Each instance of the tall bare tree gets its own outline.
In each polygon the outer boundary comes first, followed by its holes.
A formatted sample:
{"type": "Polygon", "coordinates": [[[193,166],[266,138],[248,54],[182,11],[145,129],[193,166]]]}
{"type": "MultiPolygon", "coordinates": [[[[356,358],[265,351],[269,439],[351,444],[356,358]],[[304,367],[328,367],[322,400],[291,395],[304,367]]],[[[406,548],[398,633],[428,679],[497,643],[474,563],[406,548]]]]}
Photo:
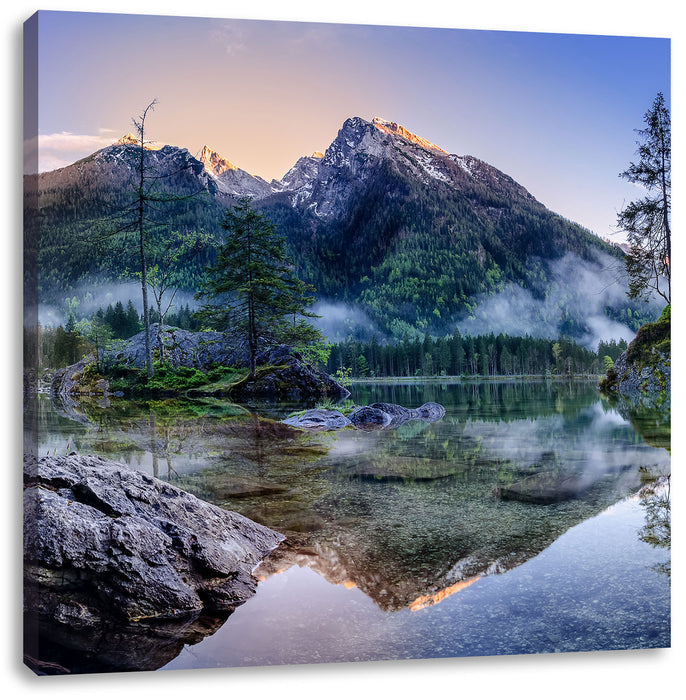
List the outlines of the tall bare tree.
{"type": "Polygon", "coordinates": [[[152,176],[146,165],[145,159],[146,153],[145,127],[148,113],[153,110],[158,101],[153,100],[145,109],[138,118],[133,120],[138,139],[138,146],[140,151],[138,172],[139,178],[137,194],[138,198],[138,215],[137,220],[139,253],[140,257],[140,273],[142,292],[145,345],[146,370],[148,377],[153,376],[153,369],[150,330],[150,317],[148,299],[147,265],[145,231],[145,211],[148,194],[148,180],[152,176]]]}
{"type": "MultiPolygon", "coordinates": [[[[132,184],[132,195],[130,201],[115,213],[121,224],[115,231],[108,231],[102,239],[114,237],[124,234],[123,247],[124,254],[128,257],[135,247],[136,255],[135,274],[140,279],[142,292],[146,374],[150,377],[154,374],[151,331],[149,294],[150,282],[150,268],[149,259],[153,248],[165,243],[154,239],[161,236],[169,236],[169,225],[164,223],[164,214],[160,214],[163,205],[195,197],[202,192],[203,188],[188,194],[161,191],[160,185],[163,180],[173,177],[191,166],[183,163],[180,168],[163,171],[158,160],[150,157],[152,151],[151,142],[146,138],[147,128],[147,119],[158,103],[155,99],[147,105],[140,115],[132,120],[135,130],[134,138],[127,141],[127,145],[135,147],[137,151],[134,161],[135,180],[132,184]],[[133,233],[135,237],[135,246],[125,237],[133,233]]],[[[155,268],[156,280],[162,275],[158,264],[155,268]]]]}
{"type": "Polygon", "coordinates": [[[156,241],[146,259],[149,264],[147,268],[147,281],[155,302],[159,319],[157,330],[157,341],[160,353],[160,363],[164,358],[164,352],[161,335],[165,317],[174,303],[174,299],[178,291],[177,277],[182,268],[204,250],[216,243],[212,236],[201,231],[184,233],[176,231],[169,234],[165,241],[156,241]]]}

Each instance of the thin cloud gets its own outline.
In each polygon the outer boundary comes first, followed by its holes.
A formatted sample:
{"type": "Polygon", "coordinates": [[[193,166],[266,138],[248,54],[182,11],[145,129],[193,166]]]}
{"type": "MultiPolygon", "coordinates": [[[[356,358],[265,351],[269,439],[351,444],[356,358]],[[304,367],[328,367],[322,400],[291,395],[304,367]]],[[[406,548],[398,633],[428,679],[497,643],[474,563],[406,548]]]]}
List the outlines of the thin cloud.
{"type": "Polygon", "coordinates": [[[222,23],[210,30],[209,37],[212,44],[220,46],[227,55],[235,55],[241,53],[246,49],[245,32],[238,28],[234,23],[222,23]]]}
{"type": "Polygon", "coordinates": [[[38,164],[39,172],[45,172],[70,165],[77,160],[84,157],[113,143],[116,139],[114,130],[108,129],[100,129],[97,134],[76,134],[64,131],[59,133],[43,134],[25,141],[24,152],[27,160],[38,164]]]}

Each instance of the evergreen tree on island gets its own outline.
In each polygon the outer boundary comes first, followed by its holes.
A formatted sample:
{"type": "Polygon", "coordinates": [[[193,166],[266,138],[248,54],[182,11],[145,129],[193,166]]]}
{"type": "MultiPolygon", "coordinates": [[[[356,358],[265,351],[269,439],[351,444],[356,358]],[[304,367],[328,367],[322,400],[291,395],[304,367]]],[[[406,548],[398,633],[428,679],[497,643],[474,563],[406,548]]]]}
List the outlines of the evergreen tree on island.
{"type": "Polygon", "coordinates": [[[196,314],[206,325],[231,337],[238,346],[247,349],[249,356],[250,379],[256,376],[256,359],[259,352],[279,344],[302,345],[322,340],[322,335],[305,319],[317,317],[306,309],[314,302],[313,288],[300,280],[294,275],[292,262],[285,253],[285,237],[278,236],[272,223],[265,215],[257,212],[251,207],[251,197],[243,197],[232,209],[227,211],[221,224],[226,234],[214,264],[206,269],[206,278],[196,298],[207,300],[196,314]]]}

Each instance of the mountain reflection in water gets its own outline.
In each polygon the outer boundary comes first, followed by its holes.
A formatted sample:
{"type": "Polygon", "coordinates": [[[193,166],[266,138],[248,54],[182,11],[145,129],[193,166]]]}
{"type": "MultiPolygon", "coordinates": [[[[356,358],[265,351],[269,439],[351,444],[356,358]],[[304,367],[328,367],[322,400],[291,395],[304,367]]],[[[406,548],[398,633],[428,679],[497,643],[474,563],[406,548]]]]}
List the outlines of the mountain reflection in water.
{"type": "MultiPolygon", "coordinates": [[[[325,433],[306,433],[277,422],[296,406],[261,406],[258,414],[218,402],[113,402],[106,408],[81,403],[60,408],[41,396],[35,411],[41,441],[38,454],[64,450],[67,443],[78,452],[95,452],[172,482],[204,499],[239,512],[288,536],[254,573],[263,582],[294,567],[307,568],[333,584],[363,592],[382,612],[423,611],[493,575],[507,572],[542,553],[565,532],[639,490],[644,476],[670,473],[669,452],[647,444],[637,432],[635,415],[630,422],[598,396],[592,383],[496,382],[354,385],[352,399],[359,405],[382,401],[414,408],[431,400],[446,406],[446,416],[436,423],[410,422],[392,430],[367,433],[351,429],[325,433]]],[[[583,649],[603,648],[591,638],[583,649]]],[[[664,508],[652,520],[664,524],[664,508]]],[[[668,440],[668,420],[660,443],[668,440]]]]}

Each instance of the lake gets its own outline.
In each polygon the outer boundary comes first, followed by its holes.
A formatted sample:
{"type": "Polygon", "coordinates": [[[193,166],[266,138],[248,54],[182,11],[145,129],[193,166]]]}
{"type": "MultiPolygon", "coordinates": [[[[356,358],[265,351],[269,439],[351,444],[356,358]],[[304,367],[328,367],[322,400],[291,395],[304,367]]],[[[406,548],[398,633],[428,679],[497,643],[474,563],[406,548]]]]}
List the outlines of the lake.
{"type": "Polygon", "coordinates": [[[304,433],[278,422],[302,404],[241,407],[220,400],[83,403],[56,406],[45,395],[29,406],[39,454],[96,453],[168,481],[222,507],[235,510],[288,536],[285,542],[254,570],[259,583],[256,595],[227,617],[201,616],[172,621],[146,621],[103,632],[98,639],[53,642],[64,664],[85,671],[171,669],[666,647],[670,645],[669,485],[653,479],[670,473],[669,415],[608,403],[589,381],[446,381],[353,384],[349,401],[360,405],[382,400],[414,408],[430,400],[443,404],[446,416],[431,424],[416,419],[391,430],[304,433]],[[659,483],[651,490],[638,491],[648,483],[659,483]]]}

